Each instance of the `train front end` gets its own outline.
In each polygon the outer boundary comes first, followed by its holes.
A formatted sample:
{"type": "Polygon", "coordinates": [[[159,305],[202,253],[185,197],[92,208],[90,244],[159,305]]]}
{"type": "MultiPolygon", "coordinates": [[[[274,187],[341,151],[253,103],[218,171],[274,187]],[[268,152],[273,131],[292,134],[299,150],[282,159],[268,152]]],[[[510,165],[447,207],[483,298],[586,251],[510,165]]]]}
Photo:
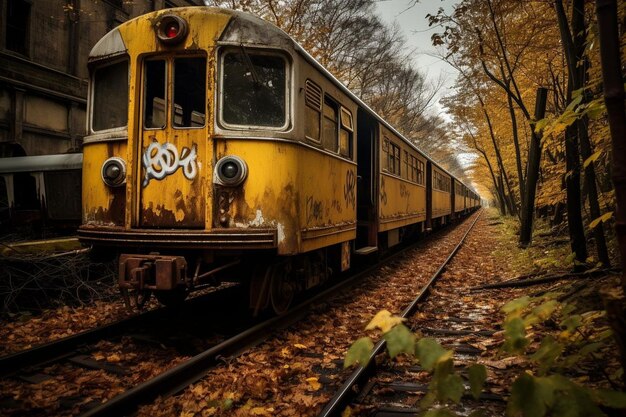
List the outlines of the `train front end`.
{"type": "Polygon", "coordinates": [[[197,6],[155,12],[124,23],[105,36],[90,53],[89,135],[84,140],[83,192],[83,224],[79,230],[79,240],[99,251],[119,253],[119,282],[123,292],[136,294],[135,302],[142,303],[142,294],[153,292],[165,300],[173,294],[184,297],[188,289],[214,280],[219,272],[241,263],[244,254],[289,255],[299,252],[295,175],[297,154],[288,144],[293,127],[291,121],[290,56],[279,47],[253,40],[266,36],[284,39],[270,32],[259,34],[254,21],[237,20],[235,12],[197,6]],[[233,127],[243,133],[236,141],[221,137],[215,126],[233,127]]]}

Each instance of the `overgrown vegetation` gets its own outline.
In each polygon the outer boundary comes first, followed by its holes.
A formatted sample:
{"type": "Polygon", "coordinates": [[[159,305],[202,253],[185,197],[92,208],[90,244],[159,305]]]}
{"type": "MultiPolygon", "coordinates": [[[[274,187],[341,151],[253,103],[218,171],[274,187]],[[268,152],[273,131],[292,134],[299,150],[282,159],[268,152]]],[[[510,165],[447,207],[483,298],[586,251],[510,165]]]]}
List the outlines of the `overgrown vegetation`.
{"type": "MultiPolygon", "coordinates": [[[[609,409],[626,409],[626,394],[619,389],[623,371],[614,352],[612,333],[598,299],[593,300],[595,288],[590,291],[566,286],[560,290],[535,296],[525,296],[511,301],[500,308],[504,316],[501,335],[500,357],[516,355],[524,359],[526,367],[511,384],[506,409],[507,416],[539,417],[546,416],[600,416],[611,415],[609,409]]],[[[446,349],[433,339],[419,336],[404,325],[403,320],[383,310],[374,317],[365,330],[378,329],[386,343],[386,350],[391,359],[403,353],[419,362],[422,368],[432,374],[427,394],[419,401],[425,416],[457,416],[446,405],[459,403],[466,390],[461,373],[467,374],[468,392],[478,400],[488,375],[485,366],[477,362],[460,369],[454,367],[453,351],[446,349]]],[[[344,363],[347,368],[357,364],[365,366],[371,359],[374,341],[368,336],[356,340],[347,352],[344,363]]],[[[484,415],[478,409],[469,416],[484,415]]]]}
{"type": "Polygon", "coordinates": [[[116,271],[114,263],[95,263],[91,261],[86,253],[67,253],[61,256],[43,252],[38,254],[28,253],[16,253],[0,256],[0,314],[6,315],[23,314],[27,312],[38,312],[42,309],[66,305],[71,306],[83,305],[98,300],[107,300],[119,298],[116,286],[116,271]]]}
{"type": "MultiPolygon", "coordinates": [[[[526,295],[511,300],[499,306],[501,321],[493,341],[485,344],[495,348],[485,352],[473,363],[453,368],[454,354],[433,339],[425,338],[406,327],[404,320],[385,311],[379,312],[364,330],[377,332],[354,342],[345,358],[345,366],[369,363],[374,342],[381,336],[386,342],[388,357],[395,358],[401,355],[420,364],[431,376],[428,392],[419,403],[424,416],[454,416],[463,395],[468,393],[477,400],[483,386],[506,383],[503,389],[507,398],[506,416],[592,416],[617,415],[626,409],[626,397],[622,385],[623,371],[602,297],[603,289],[617,287],[619,278],[615,273],[597,271],[599,275],[555,282],[545,285],[524,287],[526,295]],[[518,370],[511,378],[490,380],[483,364],[498,363],[515,363],[518,370]]],[[[497,216],[494,208],[485,222],[498,230],[492,237],[501,244],[495,244],[491,254],[500,263],[507,265],[515,278],[500,276],[501,281],[521,282],[539,276],[567,274],[574,262],[567,239],[555,239],[554,235],[566,237],[567,232],[541,220],[538,224],[535,244],[529,250],[515,246],[520,223],[514,218],[497,216]]],[[[473,410],[472,416],[483,415],[480,410],[473,410]]],[[[478,297],[486,293],[475,293],[471,298],[478,297]]]]}

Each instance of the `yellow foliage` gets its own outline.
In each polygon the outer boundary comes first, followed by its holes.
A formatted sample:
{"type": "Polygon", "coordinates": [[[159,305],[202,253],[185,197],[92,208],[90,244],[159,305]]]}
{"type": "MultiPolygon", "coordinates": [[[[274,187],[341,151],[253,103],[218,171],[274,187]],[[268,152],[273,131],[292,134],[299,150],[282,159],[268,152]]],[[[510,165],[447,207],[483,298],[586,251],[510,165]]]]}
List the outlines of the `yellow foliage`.
{"type": "Polygon", "coordinates": [[[390,312],[386,310],[380,310],[374,317],[366,327],[365,330],[372,330],[378,328],[384,333],[388,332],[391,328],[398,324],[402,323],[406,319],[396,316],[392,316],[390,312]]]}

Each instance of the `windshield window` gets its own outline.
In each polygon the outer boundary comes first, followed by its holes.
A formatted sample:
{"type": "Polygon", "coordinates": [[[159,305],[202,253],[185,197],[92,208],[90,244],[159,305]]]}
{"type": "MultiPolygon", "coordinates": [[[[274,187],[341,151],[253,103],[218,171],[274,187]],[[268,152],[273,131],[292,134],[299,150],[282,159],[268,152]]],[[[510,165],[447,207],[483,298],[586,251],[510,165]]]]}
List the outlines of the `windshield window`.
{"type": "Polygon", "coordinates": [[[96,69],[94,74],[92,130],[97,131],[127,126],[128,108],[128,61],[123,61],[96,69]]]}
{"type": "Polygon", "coordinates": [[[174,114],[173,119],[175,127],[202,127],[205,123],[206,89],[206,58],[177,58],[174,62],[174,114]]]}
{"type": "Polygon", "coordinates": [[[225,123],[235,125],[245,125],[269,127],[283,127],[286,123],[286,61],[281,57],[274,55],[265,55],[241,48],[240,50],[226,53],[223,58],[222,91],[222,119],[225,123]]]}
{"type": "Polygon", "coordinates": [[[145,62],[144,73],[144,126],[147,128],[165,128],[166,102],[166,64],[165,60],[151,60],[145,62]]]}

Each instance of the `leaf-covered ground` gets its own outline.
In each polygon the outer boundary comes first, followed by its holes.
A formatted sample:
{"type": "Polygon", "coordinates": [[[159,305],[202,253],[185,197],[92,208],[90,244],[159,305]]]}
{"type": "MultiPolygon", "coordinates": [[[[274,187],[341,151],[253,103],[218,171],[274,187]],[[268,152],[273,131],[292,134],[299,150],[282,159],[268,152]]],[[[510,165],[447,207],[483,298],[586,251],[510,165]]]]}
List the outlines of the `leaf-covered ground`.
{"type": "MultiPolygon", "coordinates": [[[[317,414],[352,370],[343,370],[343,361],[350,344],[364,335],[376,336],[375,332],[365,330],[366,325],[382,309],[398,315],[443,261],[469,225],[467,221],[454,229],[447,229],[393,263],[380,269],[351,292],[317,306],[300,322],[272,335],[263,343],[234,358],[224,358],[224,363],[211,371],[204,378],[175,397],[160,399],[139,409],[140,416],[312,416],[317,414]]],[[[592,342],[606,330],[597,293],[599,286],[614,278],[609,277],[564,281],[525,288],[470,291],[471,286],[502,281],[521,275],[547,271],[541,260],[524,261],[528,253],[518,249],[508,223],[485,212],[426,303],[409,322],[416,331],[437,339],[446,348],[464,347],[475,352],[471,354],[455,354],[455,366],[477,362],[487,367],[486,391],[494,396],[488,401],[463,400],[461,405],[452,406],[451,410],[482,410],[488,415],[502,415],[514,380],[526,369],[536,375],[546,363],[501,350],[505,340],[503,305],[521,296],[536,294],[538,298],[519,309],[518,313],[542,306],[546,295],[557,294],[556,298],[577,306],[579,312],[589,314],[581,316],[581,326],[571,327],[592,342]],[[486,336],[464,335],[444,338],[429,334],[429,329],[466,327],[469,319],[477,329],[497,331],[486,336]]],[[[56,415],[62,402],[75,401],[67,413],[75,415],[83,404],[108,398],[184,360],[185,356],[167,349],[149,351],[131,339],[124,338],[120,344],[103,343],[93,354],[95,359],[120,364],[131,372],[125,376],[112,376],[102,371],[68,371],[58,364],[49,372],[58,376],[30,385],[2,383],[2,401],[13,400],[19,407],[11,414],[56,415]]],[[[0,348],[4,354],[120,318],[126,314],[121,304],[104,304],[79,309],[63,308],[48,312],[39,317],[5,324],[0,330],[0,348]]],[[[576,364],[562,372],[577,383],[606,388],[619,378],[615,349],[610,338],[605,338],[589,355],[569,358],[576,364]]],[[[530,353],[537,351],[546,335],[551,334],[564,346],[561,357],[571,356],[585,341],[581,341],[556,319],[535,325],[526,337],[525,349],[530,353]]],[[[429,373],[415,368],[411,358],[401,356],[390,365],[398,378],[427,386],[432,379],[429,373]]],[[[402,397],[402,403],[419,406],[424,391],[402,397]]],[[[365,412],[389,400],[383,396],[376,402],[362,406],[361,411],[365,412]]],[[[360,407],[353,407],[348,413],[357,414],[360,407]]],[[[566,250],[550,245],[548,250],[566,250]]]]}

